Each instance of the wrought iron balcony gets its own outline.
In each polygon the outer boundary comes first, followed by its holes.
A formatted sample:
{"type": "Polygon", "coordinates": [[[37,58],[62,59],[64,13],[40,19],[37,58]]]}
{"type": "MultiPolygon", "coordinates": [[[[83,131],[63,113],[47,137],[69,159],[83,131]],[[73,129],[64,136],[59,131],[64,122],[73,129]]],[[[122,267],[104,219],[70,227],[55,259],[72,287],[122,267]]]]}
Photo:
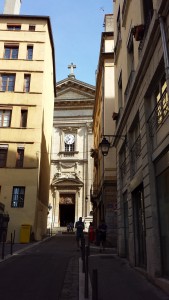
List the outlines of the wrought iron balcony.
{"type": "Polygon", "coordinates": [[[163,123],[165,118],[169,113],[169,98],[167,92],[167,88],[166,88],[157,104],[151,114],[148,120],[149,132],[150,137],[153,137],[157,130],[163,123]]]}

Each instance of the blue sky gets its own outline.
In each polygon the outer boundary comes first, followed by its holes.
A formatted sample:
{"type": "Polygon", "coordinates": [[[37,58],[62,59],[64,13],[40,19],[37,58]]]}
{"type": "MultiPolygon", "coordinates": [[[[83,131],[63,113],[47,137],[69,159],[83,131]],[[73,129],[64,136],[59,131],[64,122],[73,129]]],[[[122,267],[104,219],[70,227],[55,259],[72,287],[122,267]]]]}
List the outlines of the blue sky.
{"type": "MultiPolygon", "coordinates": [[[[68,77],[69,71],[67,67],[72,61],[76,66],[75,72],[76,79],[95,85],[95,72],[97,68],[100,48],[101,32],[105,30],[103,26],[104,20],[104,15],[112,13],[113,9],[113,0],[36,0],[22,0],[21,14],[28,15],[41,15],[50,16],[55,47],[56,63],[56,74],[57,82],[68,77]]],[[[0,0],[0,13],[3,13],[4,0],[0,0]]]]}

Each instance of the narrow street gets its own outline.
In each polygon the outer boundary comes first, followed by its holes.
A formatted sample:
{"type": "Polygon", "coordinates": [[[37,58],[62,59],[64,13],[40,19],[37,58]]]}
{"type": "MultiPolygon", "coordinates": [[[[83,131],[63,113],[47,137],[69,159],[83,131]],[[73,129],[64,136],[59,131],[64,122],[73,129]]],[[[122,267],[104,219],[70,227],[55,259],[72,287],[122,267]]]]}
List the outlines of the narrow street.
{"type": "Polygon", "coordinates": [[[75,295],[76,299],[78,299],[78,258],[80,254],[76,251],[75,236],[55,236],[50,239],[24,251],[3,262],[0,263],[0,270],[1,278],[0,283],[1,299],[6,300],[20,299],[25,300],[57,300],[66,299],[65,296],[75,295]],[[66,284],[66,290],[64,290],[64,283],[65,277],[69,277],[66,284]],[[71,269],[70,274],[66,275],[66,271],[71,269]],[[70,264],[72,268],[68,268],[70,264]],[[71,274],[72,270],[75,274],[71,274]],[[77,282],[75,277],[75,276],[77,276],[77,282]]]}

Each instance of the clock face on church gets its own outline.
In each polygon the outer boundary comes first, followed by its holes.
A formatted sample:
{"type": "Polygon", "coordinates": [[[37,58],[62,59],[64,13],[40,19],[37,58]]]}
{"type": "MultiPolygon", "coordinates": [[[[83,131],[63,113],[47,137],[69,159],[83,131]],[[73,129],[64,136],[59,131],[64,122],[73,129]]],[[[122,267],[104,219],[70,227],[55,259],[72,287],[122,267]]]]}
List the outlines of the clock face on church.
{"type": "Polygon", "coordinates": [[[75,139],[74,135],[70,134],[66,134],[64,140],[66,144],[73,144],[75,140],[75,139]]]}

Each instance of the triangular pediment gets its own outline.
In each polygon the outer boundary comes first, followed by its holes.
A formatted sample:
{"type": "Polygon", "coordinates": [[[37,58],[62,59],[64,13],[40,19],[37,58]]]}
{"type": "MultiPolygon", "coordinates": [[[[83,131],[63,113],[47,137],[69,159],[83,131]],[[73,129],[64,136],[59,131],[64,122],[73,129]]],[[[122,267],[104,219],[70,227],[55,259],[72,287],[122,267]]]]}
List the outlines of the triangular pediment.
{"type": "Polygon", "coordinates": [[[90,97],[90,99],[94,99],[94,94],[89,92],[87,92],[83,90],[77,89],[74,87],[68,87],[62,90],[58,93],[57,94],[57,99],[55,100],[60,101],[68,100],[67,101],[77,100],[81,101],[82,99],[84,102],[85,98],[87,101],[90,97]]]}
{"type": "Polygon", "coordinates": [[[64,98],[66,94],[68,97],[72,96],[72,93],[76,94],[78,96],[83,95],[94,97],[95,93],[95,86],[91,85],[81,81],[74,79],[76,78],[72,79],[67,78],[67,79],[61,81],[56,84],[57,98],[60,98],[64,93],[64,98]]]}

